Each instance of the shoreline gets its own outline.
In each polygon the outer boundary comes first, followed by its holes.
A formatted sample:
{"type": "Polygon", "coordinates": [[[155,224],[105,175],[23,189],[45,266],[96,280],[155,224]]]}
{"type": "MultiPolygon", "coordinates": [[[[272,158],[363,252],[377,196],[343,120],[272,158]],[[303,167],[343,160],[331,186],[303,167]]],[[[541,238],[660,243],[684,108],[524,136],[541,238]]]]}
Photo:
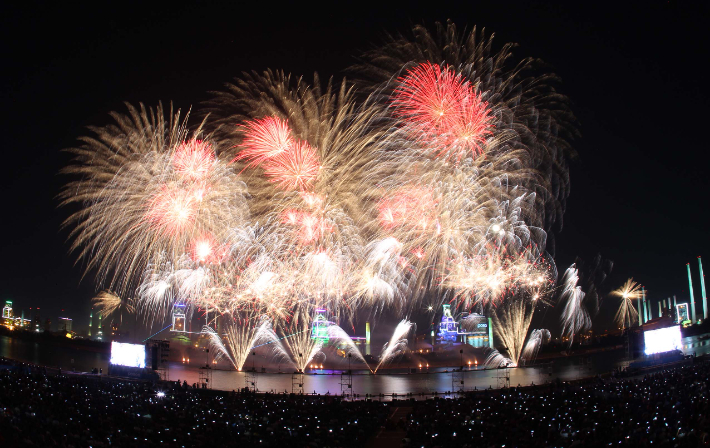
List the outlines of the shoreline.
{"type": "MultiPolygon", "coordinates": [[[[480,393],[499,393],[511,390],[533,390],[563,384],[575,385],[587,383],[594,380],[613,380],[636,379],[652,373],[685,365],[691,365],[697,362],[706,362],[710,361],[710,356],[706,355],[699,357],[688,356],[680,360],[648,366],[634,370],[604,372],[569,380],[556,379],[538,383],[511,385],[501,387],[477,388],[467,390],[422,392],[366,394],[308,393],[298,393],[252,390],[241,388],[229,390],[187,386],[187,388],[180,386],[179,381],[173,381],[153,380],[85,372],[68,371],[60,368],[38,365],[4,357],[0,358],[0,370],[9,368],[16,369],[25,369],[28,374],[37,373],[56,376],[61,375],[77,378],[89,381],[109,381],[151,384],[158,387],[162,386],[169,390],[177,387],[181,390],[211,394],[247,393],[264,398],[269,397],[296,396],[306,398],[332,398],[344,401],[354,401],[373,400],[393,402],[404,402],[437,399],[450,399],[480,393]]],[[[448,374],[452,372],[431,372],[431,374],[448,374]]]]}

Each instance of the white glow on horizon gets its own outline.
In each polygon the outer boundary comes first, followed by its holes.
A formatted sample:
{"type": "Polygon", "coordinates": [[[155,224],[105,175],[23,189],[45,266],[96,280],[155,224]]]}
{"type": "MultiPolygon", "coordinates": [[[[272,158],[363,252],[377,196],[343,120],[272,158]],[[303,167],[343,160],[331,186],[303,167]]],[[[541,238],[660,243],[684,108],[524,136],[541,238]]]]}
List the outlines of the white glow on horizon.
{"type": "Polygon", "coordinates": [[[145,346],[139,344],[135,344],[112,342],[110,364],[134,367],[145,368],[145,346]]]}
{"type": "Polygon", "coordinates": [[[666,352],[674,350],[681,350],[682,348],[680,326],[673,326],[644,332],[644,341],[645,345],[644,352],[647,355],[666,352]]]}

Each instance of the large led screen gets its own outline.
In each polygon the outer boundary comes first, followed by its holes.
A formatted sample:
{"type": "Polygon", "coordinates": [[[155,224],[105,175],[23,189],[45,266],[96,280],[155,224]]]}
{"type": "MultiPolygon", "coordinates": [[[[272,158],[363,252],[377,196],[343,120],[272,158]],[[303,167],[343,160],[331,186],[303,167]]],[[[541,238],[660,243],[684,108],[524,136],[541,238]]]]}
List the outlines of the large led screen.
{"type": "Polygon", "coordinates": [[[648,355],[682,349],[680,326],[673,326],[644,332],[645,354],[648,355]]]}
{"type": "Polygon", "coordinates": [[[145,368],[145,346],[140,344],[135,344],[112,342],[110,364],[132,367],[136,367],[145,368]]]}

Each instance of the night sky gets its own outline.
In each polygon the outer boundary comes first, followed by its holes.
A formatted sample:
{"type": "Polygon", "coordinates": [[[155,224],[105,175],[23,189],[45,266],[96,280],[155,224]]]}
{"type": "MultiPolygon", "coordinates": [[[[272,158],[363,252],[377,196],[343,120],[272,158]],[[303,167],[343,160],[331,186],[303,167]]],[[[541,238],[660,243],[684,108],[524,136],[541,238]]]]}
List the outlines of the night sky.
{"type": "MultiPolygon", "coordinates": [[[[692,263],[696,298],[700,293],[696,256],[705,256],[710,270],[710,247],[708,235],[708,103],[707,75],[708,39],[705,31],[710,10],[704,2],[589,3],[581,6],[574,2],[518,4],[498,1],[430,2],[414,5],[403,1],[392,7],[354,2],[333,2],[321,9],[299,2],[285,7],[273,2],[251,2],[250,9],[207,2],[162,7],[117,3],[110,7],[88,4],[83,7],[60,1],[49,5],[5,4],[0,8],[2,43],[2,156],[0,183],[3,192],[0,299],[14,301],[16,311],[39,306],[54,323],[60,313],[75,318],[75,327],[85,325],[95,287],[92,278],[82,279],[82,267],[69,252],[68,232],[60,227],[70,210],[58,209],[56,197],[67,178],[58,173],[71,157],[60,150],[77,144],[76,137],[89,134],[86,126],[111,124],[110,111],[125,112],[124,101],[154,106],[161,100],[183,109],[196,108],[214,91],[244,71],[272,68],[311,78],[314,72],[340,79],[359,54],[383,41],[385,33],[408,33],[411,24],[453,20],[459,28],[483,27],[496,34],[497,49],[507,41],[517,42],[516,57],[541,57],[562,80],[561,90],[570,97],[582,136],[572,144],[579,155],[571,164],[572,189],[562,231],[556,236],[556,262],[561,273],[578,256],[588,263],[598,254],[614,262],[613,272],[601,289],[605,294],[631,276],[646,286],[653,300],[675,294],[684,299],[689,295],[685,263],[692,263]]],[[[601,318],[613,312],[614,298],[602,304],[601,318]]],[[[600,318],[596,328],[606,327],[600,318]]]]}

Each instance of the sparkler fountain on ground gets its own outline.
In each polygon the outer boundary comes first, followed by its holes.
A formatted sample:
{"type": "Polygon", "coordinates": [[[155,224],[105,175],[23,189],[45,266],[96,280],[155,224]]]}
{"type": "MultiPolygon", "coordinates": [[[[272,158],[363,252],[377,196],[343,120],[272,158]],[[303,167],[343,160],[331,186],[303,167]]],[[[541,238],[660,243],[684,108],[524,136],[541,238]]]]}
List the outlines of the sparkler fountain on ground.
{"type": "Polygon", "coordinates": [[[517,365],[524,346],[528,331],[533,315],[535,307],[535,301],[528,298],[514,298],[500,304],[498,307],[494,308],[491,316],[494,327],[494,332],[498,341],[505,346],[507,352],[513,366],[517,365]]]}
{"type": "Polygon", "coordinates": [[[509,358],[504,356],[498,350],[492,349],[488,352],[482,366],[487,369],[491,368],[495,369],[500,368],[514,367],[518,365],[509,358]]]}
{"type": "Polygon", "coordinates": [[[375,373],[384,365],[390,362],[398,356],[404,353],[408,347],[408,337],[413,325],[409,320],[402,320],[395,329],[390,339],[383,347],[378,364],[372,373],[375,373]]]}
{"type": "Polygon", "coordinates": [[[312,338],[311,329],[312,320],[309,314],[304,313],[295,316],[291,324],[284,328],[284,331],[289,333],[284,335],[282,340],[290,355],[290,358],[295,367],[297,372],[304,373],[307,367],[316,356],[322,355],[323,341],[320,339],[312,338]]]}
{"type": "Polygon", "coordinates": [[[550,341],[551,337],[549,330],[545,329],[536,329],[531,332],[520,358],[526,362],[534,361],[538,354],[542,346],[550,341]]]}
{"type": "Polygon", "coordinates": [[[223,324],[224,338],[209,326],[205,326],[202,332],[209,337],[210,347],[215,355],[215,360],[226,358],[238,371],[242,371],[247,360],[254,347],[258,345],[268,345],[276,357],[280,355],[278,338],[274,332],[269,319],[264,316],[258,318],[254,316],[242,315],[237,318],[233,317],[225,319],[223,324]]]}
{"type": "Polygon", "coordinates": [[[611,295],[621,299],[620,304],[615,316],[615,321],[618,327],[626,329],[632,326],[634,322],[638,322],[638,313],[634,307],[633,300],[638,300],[641,296],[640,285],[629,278],[621,287],[611,292],[611,295]]]}
{"type": "Polygon", "coordinates": [[[355,359],[363,364],[372,372],[372,371],[360,350],[355,344],[350,336],[338,325],[333,324],[328,327],[328,334],[329,338],[338,342],[340,347],[345,351],[345,355],[355,359]]]}

